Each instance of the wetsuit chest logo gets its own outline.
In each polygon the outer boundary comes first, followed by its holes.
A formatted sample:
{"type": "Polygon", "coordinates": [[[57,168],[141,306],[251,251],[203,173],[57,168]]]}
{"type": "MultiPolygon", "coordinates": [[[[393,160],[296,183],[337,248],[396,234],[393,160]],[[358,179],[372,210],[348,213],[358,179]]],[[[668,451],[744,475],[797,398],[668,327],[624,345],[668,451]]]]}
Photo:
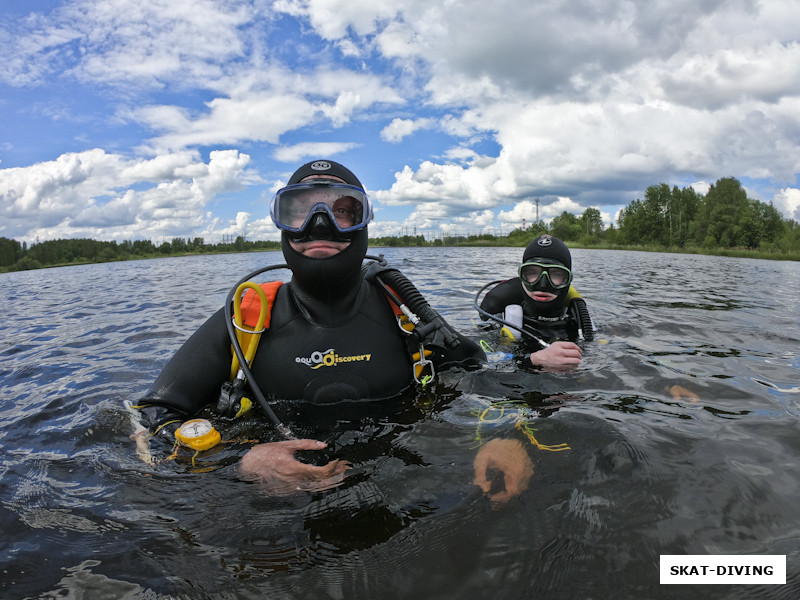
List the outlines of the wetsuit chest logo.
{"type": "Polygon", "coordinates": [[[334,367],[343,363],[364,362],[369,362],[373,354],[339,355],[333,347],[323,351],[313,351],[309,357],[296,357],[295,362],[303,364],[314,370],[324,367],[334,367]]]}

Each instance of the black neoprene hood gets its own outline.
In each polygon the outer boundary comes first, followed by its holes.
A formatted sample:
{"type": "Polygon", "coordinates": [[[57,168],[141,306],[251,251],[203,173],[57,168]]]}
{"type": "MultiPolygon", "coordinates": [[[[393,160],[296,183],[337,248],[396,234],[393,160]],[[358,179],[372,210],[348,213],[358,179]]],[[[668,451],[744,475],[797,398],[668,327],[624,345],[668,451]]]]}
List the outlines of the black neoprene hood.
{"type": "MultiPolygon", "coordinates": [[[[361,267],[368,248],[368,230],[366,226],[359,230],[352,232],[350,244],[338,254],[323,258],[310,258],[300,253],[291,246],[287,232],[283,231],[281,236],[283,256],[293,273],[292,281],[298,293],[303,294],[305,303],[310,304],[315,300],[320,300],[325,303],[350,297],[357,293],[361,280],[361,267]]],[[[338,177],[346,183],[364,189],[360,181],[349,169],[338,163],[328,160],[315,160],[304,165],[297,169],[286,184],[295,184],[312,175],[338,177]]]]}
{"type": "Polygon", "coordinates": [[[311,176],[331,176],[339,178],[349,185],[356,186],[364,190],[363,186],[356,176],[348,169],[342,165],[334,161],[328,160],[315,160],[305,164],[296,170],[286,184],[289,185],[299,183],[305,178],[311,176]]]}
{"type": "Polygon", "coordinates": [[[545,234],[532,241],[526,248],[523,255],[523,263],[532,261],[538,258],[542,258],[555,260],[572,270],[571,254],[568,248],[564,242],[557,238],[545,234]]]}

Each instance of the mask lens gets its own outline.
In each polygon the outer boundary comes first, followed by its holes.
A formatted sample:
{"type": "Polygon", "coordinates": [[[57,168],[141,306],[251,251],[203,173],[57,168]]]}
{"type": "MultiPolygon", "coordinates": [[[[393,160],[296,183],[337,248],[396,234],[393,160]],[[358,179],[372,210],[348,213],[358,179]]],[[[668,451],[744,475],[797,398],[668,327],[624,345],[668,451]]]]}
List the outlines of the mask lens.
{"type": "Polygon", "coordinates": [[[353,231],[364,227],[369,222],[371,215],[369,200],[365,193],[357,187],[345,185],[296,184],[279,190],[273,200],[271,213],[274,222],[281,229],[292,232],[297,232],[303,230],[313,214],[326,211],[339,232],[353,231]]]}
{"type": "Polygon", "coordinates": [[[532,285],[536,283],[542,275],[544,269],[539,265],[528,264],[530,265],[524,265],[520,270],[520,276],[523,281],[524,282],[532,285]]]}
{"type": "Polygon", "coordinates": [[[557,288],[562,287],[568,282],[569,276],[569,272],[565,269],[557,267],[548,267],[548,275],[553,286],[557,288]]]}

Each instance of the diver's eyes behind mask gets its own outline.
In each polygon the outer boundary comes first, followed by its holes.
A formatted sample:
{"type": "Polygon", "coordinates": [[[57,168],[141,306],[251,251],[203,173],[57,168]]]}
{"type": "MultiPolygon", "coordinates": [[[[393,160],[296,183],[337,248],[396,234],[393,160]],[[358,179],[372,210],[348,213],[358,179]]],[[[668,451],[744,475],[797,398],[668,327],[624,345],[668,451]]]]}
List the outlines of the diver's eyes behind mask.
{"type": "Polygon", "coordinates": [[[572,274],[570,270],[563,266],[534,262],[528,262],[521,265],[518,270],[519,276],[524,286],[530,291],[534,291],[536,285],[543,276],[546,276],[552,288],[557,289],[562,289],[570,285],[572,274]]]}
{"type": "Polygon", "coordinates": [[[316,214],[323,212],[327,214],[338,233],[348,233],[364,228],[372,218],[372,206],[369,198],[363,190],[355,186],[332,183],[301,183],[284,187],[276,193],[271,205],[271,217],[278,228],[291,233],[299,233],[305,230],[316,214]]]}

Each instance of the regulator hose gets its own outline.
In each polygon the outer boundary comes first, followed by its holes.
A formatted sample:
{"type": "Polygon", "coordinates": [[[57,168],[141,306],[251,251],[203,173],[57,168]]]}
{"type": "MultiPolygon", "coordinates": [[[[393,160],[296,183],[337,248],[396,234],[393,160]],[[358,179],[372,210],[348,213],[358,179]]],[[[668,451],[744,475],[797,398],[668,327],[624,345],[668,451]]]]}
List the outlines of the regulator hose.
{"type": "Polygon", "coordinates": [[[390,297],[397,303],[403,303],[415,314],[419,317],[420,323],[416,325],[413,331],[421,340],[426,338],[430,333],[439,330],[442,334],[447,346],[452,348],[460,345],[460,339],[447,325],[440,315],[431,307],[413,283],[403,274],[395,268],[382,268],[376,274],[376,278],[390,297]]]}
{"type": "Polygon", "coordinates": [[[256,276],[267,271],[281,269],[288,269],[288,265],[283,264],[265,267],[252,272],[236,283],[227,294],[224,307],[226,326],[233,350],[239,362],[239,366],[259,404],[282,435],[289,440],[296,438],[291,431],[279,418],[272,409],[253,376],[236,334],[233,322],[233,299],[239,287],[256,276]]]}
{"type": "Polygon", "coordinates": [[[523,334],[529,336],[544,348],[548,348],[550,345],[532,332],[527,328],[523,327],[518,330],[518,326],[481,308],[479,304],[479,300],[482,293],[488,288],[504,282],[506,280],[496,280],[488,283],[481,288],[476,294],[474,300],[474,307],[480,315],[512,329],[522,331],[523,334]]]}
{"type": "Polygon", "coordinates": [[[591,318],[585,301],[581,298],[575,298],[572,302],[573,309],[576,313],[576,317],[579,327],[579,332],[587,342],[594,340],[595,333],[593,323],[591,318]]]}

